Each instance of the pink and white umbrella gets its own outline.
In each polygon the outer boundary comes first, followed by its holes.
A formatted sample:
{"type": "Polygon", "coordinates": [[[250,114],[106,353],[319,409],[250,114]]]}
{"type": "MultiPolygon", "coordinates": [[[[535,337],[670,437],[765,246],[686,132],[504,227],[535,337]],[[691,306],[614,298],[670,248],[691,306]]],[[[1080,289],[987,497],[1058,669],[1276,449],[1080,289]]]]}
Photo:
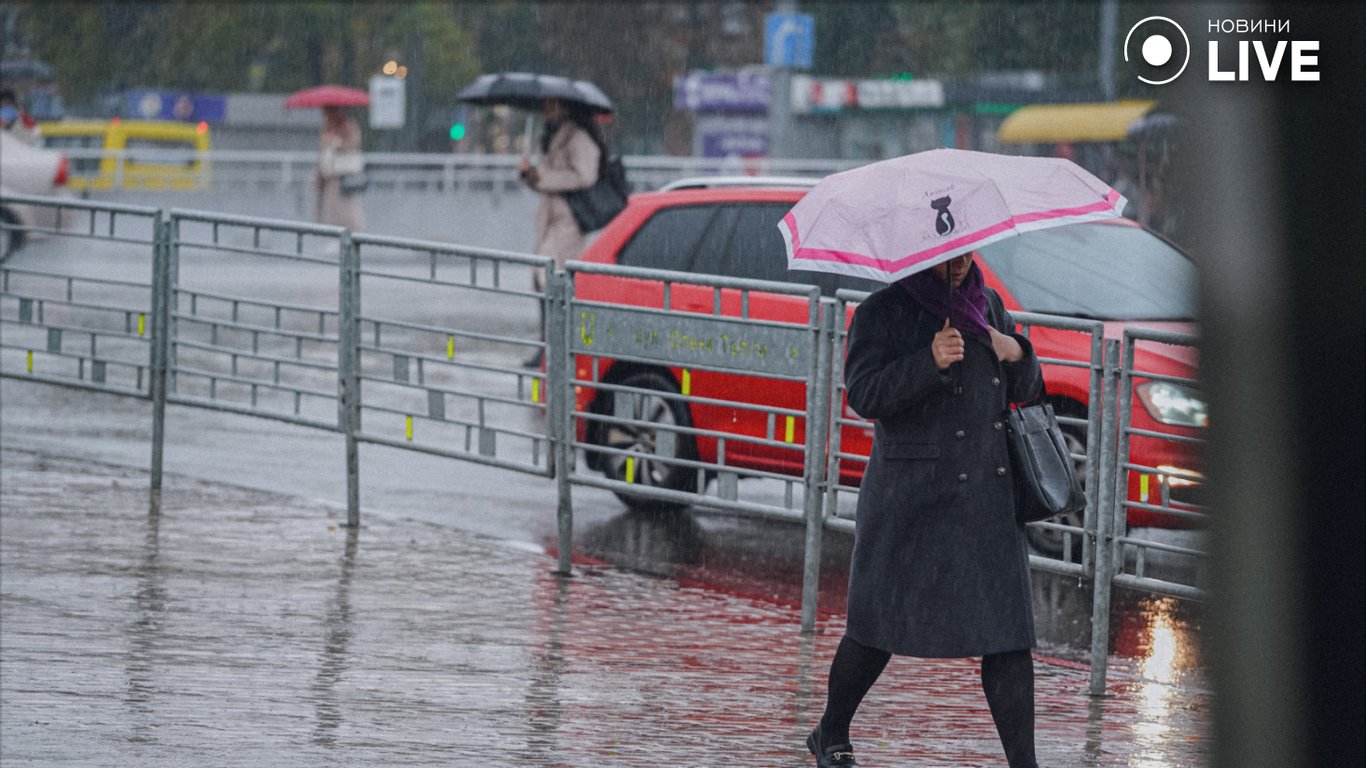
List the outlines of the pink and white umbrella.
{"type": "Polygon", "coordinates": [[[786,242],[789,269],[826,272],[892,282],[993,242],[1028,231],[1105,218],[1118,218],[1127,201],[1115,189],[1067,159],[1015,156],[956,149],[935,149],[870,164],[823,178],[786,215],[778,226],[786,242]]]}

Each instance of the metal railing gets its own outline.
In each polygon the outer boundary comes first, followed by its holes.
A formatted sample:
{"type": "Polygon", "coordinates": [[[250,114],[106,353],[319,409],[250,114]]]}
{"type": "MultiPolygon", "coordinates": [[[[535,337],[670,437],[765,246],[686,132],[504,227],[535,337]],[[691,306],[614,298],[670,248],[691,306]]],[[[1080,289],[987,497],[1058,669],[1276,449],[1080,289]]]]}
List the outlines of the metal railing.
{"type": "MultiPolygon", "coordinates": [[[[153,401],[152,504],[159,505],[166,402],[266,418],[343,434],[346,439],[348,525],[359,525],[359,443],[367,442],[556,479],[560,572],[570,573],[574,485],[607,489],[632,506],[701,506],[805,524],[802,627],[813,629],[823,530],[852,528],[857,488],[868,450],[853,445],[871,425],[846,408],[842,371],[848,319],[865,294],[845,291],[824,299],[814,287],[574,262],[535,290],[531,273],[552,266],[545,257],[358,233],[334,227],[202,212],[6,196],[5,201],[46,208],[66,217],[61,227],[29,228],[24,234],[99,241],[101,257],[37,269],[0,265],[0,376],[116,393],[153,401]],[[523,353],[542,352],[545,369],[521,367],[523,353]]],[[[1202,480],[1197,466],[1151,466],[1137,462],[1139,441],[1176,445],[1198,454],[1199,432],[1136,421],[1138,388],[1159,382],[1193,389],[1197,381],[1141,368],[1139,349],[1194,347],[1195,337],[1134,327],[1110,340],[1099,322],[1019,312],[1015,317],[1041,350],[1058,348],[1045,334],[1073,333],[1089,336],[1090,359],[1040,358],[1051,375],[1085,382],[1084,413],[1064,413],[1060,421],[1085,440],[1082,464],[1089,500],[1082,521],[1032,523],[1030,531],[1059,535],[1056,556],[1030,555],[1032,568],[1070,575],[1093,586],[1092,691],[1104,691],[1111,586],[1200,600],[1203,550],[1161,540],[1128,524],[1154,513],[1204,528],[1208,514],[1193,496],[1202,480]],[[1179,559],[1191,567],[1158,579],[1148,567],[1156,558],[1179,559]]]]}
{"type": "Polygon", "coordinates": [[[1152,466],[1136,462],[1133,447],[1136,440],[1182,447],[1189,458],[1197,457],[1204,441],[1193,429],[1175,430],[1168,428],[1134,426],[1135,387],[1160,381],[1195,389],[1198,381],[1141,369],[1135,359],[1140,343],[1158,344],[1169,348],[1194,348],[1199,341],[1191,335],[1141,328],[1126,328],[1123,337],[1122,377],[1119,389],[1120,423],[1118,453],[1115,468],[1116,487],[1113,507],[1115,535],[1112,540],[1114,564],[1114,585],[1183,598],[1203,599],[1203,570],[1207,553],[1202,549],[1154,540],[1151,527],[1146,535],[1128,532],[1122,524],[1137,513],[1162,516],[1192,530],[1207,530],[1209,515],[1198,492],[1204,479],[1198,467],[1152,466]],[[1148,574],[1150,560],[1163,560],[1165,577],[1158,578],[1148,574]]]}
{"type": "MultiPolygon", "coordinates": [[[[227,150],[163,150],[157,155],[157,163],[147,165],[144,151],[65,147],[59,149],[80,167],[111,168],[107,185],[115,189],[172,189],[171,182],[146,178],[125,170],[142,157],[141,169],[166,167],[182,188],[233,187],[291,189],[310,183],[319,157],[315,151],[227,150]],[[200,161],[197,171],[191,164],[200,161]]],[[[511,154],[399,153],[367,152],[366,167],[375,189],[432,192],[472,189],[490,191],[521,189],[515,168],[522,157],[511,154]]],[[[745,176],[768,175],[817,178],[860,165],[862,161],[752,158],[709,158],[662,156],[627,156],[622,159],[633,191],[655,190],[674,180],[695,176],[745,176]]]]}
{"type": "Polygon", "coordinates": [[[354,390],[360,393],[354,429],[357,440],[548,476],[552,473],[550,439],[546,426],[546,375],[521,367],[520,358],[530,351],[544,351],[546,342],[517,334],[518,322],[544,312],[545,294],[532,288],[531,270],[551,267],[549,258],[385,237],[353,235],[354,262],[347,265],[349,292],[344,291],[343,312],[349,330],[349,364],[354,390]],[[366,291],[402,291],[414,297],[399,310],[365,310],[362,297],[366,291]],[[486,311],[474,314],[451,311],[463,303],[478,305],[486,311]]]}

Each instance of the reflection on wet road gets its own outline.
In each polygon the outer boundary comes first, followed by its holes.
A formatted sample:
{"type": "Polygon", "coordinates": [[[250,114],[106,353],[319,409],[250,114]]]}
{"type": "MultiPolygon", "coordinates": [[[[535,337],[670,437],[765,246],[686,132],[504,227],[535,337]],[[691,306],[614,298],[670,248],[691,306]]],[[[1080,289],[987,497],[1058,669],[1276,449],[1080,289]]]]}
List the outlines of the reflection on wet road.
{"type": "MultiPolygon", "coordinates": [[[[608,565],[792,606],[800,605],[804,528],[789,523],[692,511],[679,513],[624,512],[606,521],[583,526],[576,546],[591,559],[608,565]]],[[[1200,604],[1116,589],[1113,595],[1110,646],[1121,670],[1163,683],[1185,682],[1187,677],[1199,678],[1200,604]]],[[[1036,627],[1043,655],[1085,663],[1091,639],[1092,590],[1077,578],[1036,571],[1032,575],[1036,627]]],[[[853,537],[838,531],[826,531],[821,572],[820,615],[827,618],[843,615],[846,603],[847,568],[853,537]]],[[[554,539],[546,538],[546,547],[554,547],[554,539]]]]}
{"type": "MultiPolygon", "coordinates": [[[[146,473],[6,449],[0,465],[0,757],[6,765],[450,765],[478,761],[511,766],[692,766],[715,759],[757,766],[811,765],[801,741],[823,704],[824,674],[843,627],[839,613],[822,614],[815,637],[801,637],[790,588],[754,578],[791,546],[773,529],[685,516],[667,522],[669,543],[651,543],[655,522],[626,515],[583,535],[602,550],[576,579],[553,577],[554,559],[543,552],[441,526],[371,515],[358,533],[340,527],[341,508],[298,498],[169,476],[160,516],[148,517],[146,473]],[[654,569],[651,576],[605,563],[609,543],[654,569]],[[697,575],[727,574],[734,589],[693,586],[697,575]]],[[[1193,766],[1206,759],[1207,694],[1192,686],[1181,647],[1181,611],[1152,608],[1167,618],[1134,635],[1143,659],[1118,670],[1105,700],[1086,697],[1086,669],[1065,659],[1038,663],[1040,759],[1049,766],[1193,766]]],[[[1003,761],[972,660],[895,660],[854,727],[862,760],[870,765],[997,766],[1003,761]]]]}

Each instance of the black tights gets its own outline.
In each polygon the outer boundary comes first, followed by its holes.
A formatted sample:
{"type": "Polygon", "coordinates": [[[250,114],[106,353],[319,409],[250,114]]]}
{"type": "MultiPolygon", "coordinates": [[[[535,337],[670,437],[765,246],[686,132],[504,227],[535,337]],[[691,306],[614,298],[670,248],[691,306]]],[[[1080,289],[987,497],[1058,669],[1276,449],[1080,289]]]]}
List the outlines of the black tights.
{"type": "MultiPolygon", "coordinates": [[[[981,675],[984,693],[1009,763],[1010,768],[1037,768],[1034,740],[1034,679],[1031,655],[1028,649],[989,655],[982,658],[981,675]]],[[[826,709],[821,721],[821,748],[849,742],[849,726],[858,707],[889,661],[891,653],[861,645],[846,635],[841,641],[831,665],[826,709]]]]}

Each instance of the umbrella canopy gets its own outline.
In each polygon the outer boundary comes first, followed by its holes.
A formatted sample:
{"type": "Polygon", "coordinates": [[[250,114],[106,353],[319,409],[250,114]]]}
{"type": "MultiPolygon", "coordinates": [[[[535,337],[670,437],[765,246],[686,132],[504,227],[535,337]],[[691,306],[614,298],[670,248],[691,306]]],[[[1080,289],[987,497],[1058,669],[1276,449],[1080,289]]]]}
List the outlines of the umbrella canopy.
{"type": "Polygon", "coordinates": [[[788,269],[829,272],[890,283],[988,244],[1026,231],[1103,218],[1118,218],[1126,202],[1122,195],[1076,164],[1066,159],[1012,156],[964,150],[937,149],[882,161],[829,176],[817,183],[786,215],[778,226],[787,245],[788,269]]]}
{"type": "Polygon", "coordinates": [[[355,88],[337,85],[322,85],[292,93],[285,101],[285,108],[318,108],[332,106],[342,107],[367,106],[371,103],[368,92],[355,88]]]}
{"type": "Polygon", "coordinates": [[[484,106],[503,104],[526,110],[539,111],[545,98],[552,98],[583,105],[598,113],[610,113],[615,109],[610,99],[593,83],[583,80],[572,80],[561,76],[516,72],[508,72],[480,75],[457,95],[457,101],[484,106]]]}

